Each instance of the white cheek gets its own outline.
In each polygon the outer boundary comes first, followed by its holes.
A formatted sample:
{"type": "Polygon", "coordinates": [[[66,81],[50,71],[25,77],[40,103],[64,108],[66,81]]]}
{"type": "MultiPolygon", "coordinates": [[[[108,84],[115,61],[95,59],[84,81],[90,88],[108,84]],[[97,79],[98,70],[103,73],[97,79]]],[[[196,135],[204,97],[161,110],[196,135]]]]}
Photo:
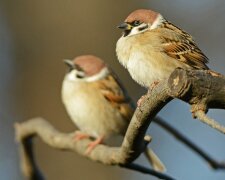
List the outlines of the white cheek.
{"type": "Polygon", "coordinates": [[[140,32],[137,27],[133,27],[135,28],[132,28],[131,32],[129,33],[128,37],[131,36],[135,35],[140,33],[140,32]]]}
{"type": "Polygon", "coordinates": [[[92,82],[97,81],[104,78],[105,77],[110,73],[107,67],[104,68],[98,73],[92,76],[88,77],[79,78],[78,79],[77,74],[81,75],[79,71],[75,70],[73,70],[66,75],[66,79],[69,81],[76,82],[92,82]]]}
{"type": "Polygon", "coordinates": [[[88,82],[92,82],[105,78],[109,73],[109,71],[107,67],[106,67],[102,69],[99,73],[94,75],[90,77],[85,78],[86,81],[88,82]]]}
{"type": "Polygon", "coordinates": [[[142,33],[149,29],[148,27],[150,27],[150,24],[141,24],[141,25],[137,27],[133,27],[131,31],[128,36],[128,37],[131,36],[142,33]],[[145,29],[141,30],[139,29],[142,28],[143,28],[146,27],[145,29]]]}
{"type": "Polygon", "coordinates": [[[76,81],[76,73],[74,69],[72,72],[71,70],[71,72],[67,74],[67,79],[71,81],[76,81]]]}
{"type": "Polygon", "coordinates": [[[67,74],[66,77],[67,80],[75,82],[80,81],[84,81],[84,78],[77,78],[77,74],[81,73],[80,72],[76,70],[73,70],[67,74]]]}
{"type": "Polygon", "coordinates": [[[155,29],[162,24],[163,20],[164,22],[165,20],[162,15],[159,14],[154,22],[150,28],[151,30],[154,29],[155,29]]]}

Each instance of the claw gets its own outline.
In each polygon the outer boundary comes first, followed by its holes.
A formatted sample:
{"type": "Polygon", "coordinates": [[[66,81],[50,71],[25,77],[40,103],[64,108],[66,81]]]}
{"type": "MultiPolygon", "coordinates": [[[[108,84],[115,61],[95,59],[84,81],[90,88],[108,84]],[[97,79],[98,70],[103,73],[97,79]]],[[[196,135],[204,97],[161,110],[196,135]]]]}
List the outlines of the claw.
{"type": "Polygon", "coordinates": [[[74,138],[75,142],[76,142],[83,139],[88,138],[91,136],[87,134],[79,131],[77,131],[74,136],[74,138]]]}
{"type": "MultiPolygon", "coordinates": [[[[149,93],[159,84],[159,81],[154,81],[150,86],[148,90],[148,94],[149,93]]],[[[142,102],[146,96],[147,95],[145,95],[141,96],[141,97],[137,102],[137,106],[140,107],[142,102]]]]}
{"type": "Polygon", "coordinates": [[[142,102],[144,99],[146,95],[145,95],[141,96],[141,97],[137,102],[137,106],[140,107],[142,102]]]}
{"type": "Polygon", "coordinates": [[[97,145],[102,143],[104,138],[102,135],[101,137],[100,137],[88,144],[88,147],[85,152],[86,155],[90,154],[91,152],[97,145]]]}
{"type": "Polygon", "coordinates": [[[159,83],[159,81],[155,81],[150,85],[149,90],[150,91],[152,91],[159,83]]]}

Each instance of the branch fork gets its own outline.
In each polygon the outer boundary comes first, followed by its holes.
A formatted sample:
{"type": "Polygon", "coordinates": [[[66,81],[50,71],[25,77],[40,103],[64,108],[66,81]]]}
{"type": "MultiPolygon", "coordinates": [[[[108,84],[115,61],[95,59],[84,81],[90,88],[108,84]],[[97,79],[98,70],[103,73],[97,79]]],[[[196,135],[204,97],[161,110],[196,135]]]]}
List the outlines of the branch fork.
{"type": "Polygon", "coordinates": [[[151,136],[146,136],[146,131],[156,115],[164,106],[174,98],[180,99],[190,104],[192,108],[192,112],[194,116],[206,123],[220,132],[225,133],[225,128],[205,115],[209,108],[216,108],[225,109],[225,80],[224,76],[200,70],[191,70],[187,71],[182,69],[176,69],[171,75],[168,80],[160,83],[149,92],[143,100],[140,106],[136,109],[128,128],[121,147],[111,147],[104,145],[97,145],[90,154],[85,154],[85,149],[91,141],[90,139],[86,139],[76,142],[73,140],[74,133],[65,134],[58,131],[43,118],[35,118],[15,125],[16,133],[16,140],[20,143],[22,167],[28,166],[29,171],[23,173],[30,179],[32,179],[35,173],[33,172],[38,172],[37,166],[35,164],[32,152],[27,150],[32,147],[26,146],[26,142],[34,136],[39,136],[45,143],[54,148],[72,151],[74,151],[92,160],[108,165],[117,165],[138,171],[150,174],[153,174],[162,179],[173,179],[172,177],[141,167],[132,163],[144,150],[145,148],[151,140],[151,136]]]}

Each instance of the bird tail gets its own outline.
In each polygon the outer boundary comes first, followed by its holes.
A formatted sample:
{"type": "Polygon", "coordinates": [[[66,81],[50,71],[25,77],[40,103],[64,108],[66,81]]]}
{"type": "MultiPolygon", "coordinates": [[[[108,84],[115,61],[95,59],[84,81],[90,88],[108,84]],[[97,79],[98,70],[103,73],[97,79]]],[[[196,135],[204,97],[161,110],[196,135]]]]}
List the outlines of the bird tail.
{"type": "Polygon", "coordinates": [[[165,166],[161,160],[159,158],[154,152],[152,149],[148,148],[146,148],[144,152],[145,156],[151,165],[153,169],[160,172],[164,172],[166,171],[166,167],[165,166]]]}

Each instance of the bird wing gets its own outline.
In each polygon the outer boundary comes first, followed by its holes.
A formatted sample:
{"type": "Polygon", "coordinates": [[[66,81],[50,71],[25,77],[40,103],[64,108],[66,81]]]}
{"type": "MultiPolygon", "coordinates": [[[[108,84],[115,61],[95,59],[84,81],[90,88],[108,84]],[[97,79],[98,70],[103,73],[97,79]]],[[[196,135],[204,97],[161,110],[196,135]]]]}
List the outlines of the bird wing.
{"type": "Polygon", "coordinates": [[[107,77],[99,81],[98,86],[100,87],[98,87],[105,98],[113,107],[117,109],[125,120],[129,122],[130,121],[134,111],[133,105],[131,100],[127,95],[125,90],[122,86],[122,85],[118,80],[116,76],[112,73],[110,73],[107,77]]]}
{"type": "Polygon", "coordinates": [[[187,64],[192,67],[198,69],[209,69],[206,64],[208,61],[208,59],[197,46],[193,39],[193,37],[186,32],[175,26],[171,23],[167,21],[163,23],[163,28],[161,28],[163,32],[161,32],[162,36],[162,40],[164,52],[169,56],[177,60],[187,64]]]}

